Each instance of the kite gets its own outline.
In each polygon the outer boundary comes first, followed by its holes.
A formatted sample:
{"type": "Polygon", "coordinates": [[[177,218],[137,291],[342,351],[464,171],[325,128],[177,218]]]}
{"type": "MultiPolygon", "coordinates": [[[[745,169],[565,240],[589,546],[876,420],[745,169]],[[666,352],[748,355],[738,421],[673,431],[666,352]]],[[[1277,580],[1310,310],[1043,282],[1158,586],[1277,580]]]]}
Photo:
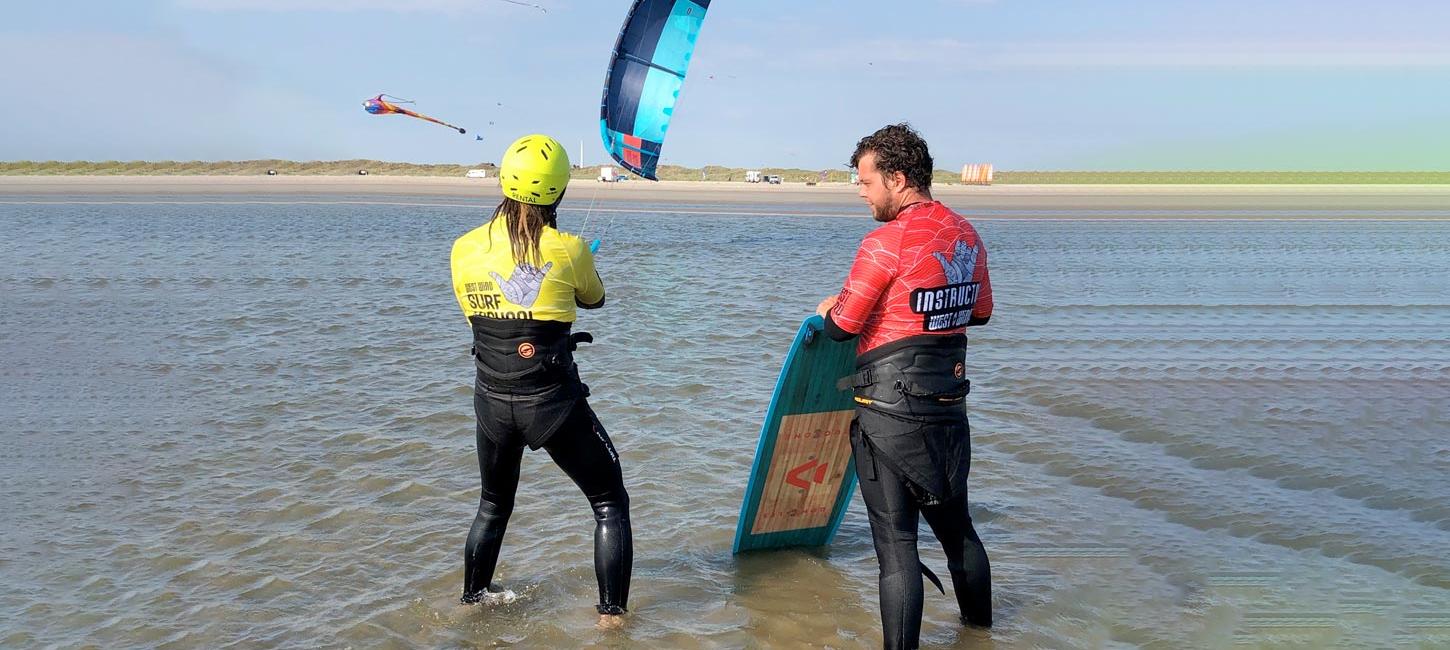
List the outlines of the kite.
{"type": "Polygon", "coordinates": [[[641,177],[655,181],[662,146],[710,0],[636,0],[628,13],[611,57],[601,104],[601,133],[604,145],[614,160],[641,177]]]}
{"type": "Polygon", "coordinates": [[[502,1],[521,6],[536,8],[543,12],[547,14],[547,9],[540,5],[521,1],[519,0],[504,0],[502,1]]]}
{"type": "Polygon", "coordinates": [[[466,134],[466,130],[434,118],[402,107],[397,104],[412,104],[411,100],[405,100],[384,94],[380,94],[373,98],[366,100],[363,104],[367,112],[374,115],[380,115],[395,114],[404,115],[432,122],[455,130],[461,134],[466,134]]]}

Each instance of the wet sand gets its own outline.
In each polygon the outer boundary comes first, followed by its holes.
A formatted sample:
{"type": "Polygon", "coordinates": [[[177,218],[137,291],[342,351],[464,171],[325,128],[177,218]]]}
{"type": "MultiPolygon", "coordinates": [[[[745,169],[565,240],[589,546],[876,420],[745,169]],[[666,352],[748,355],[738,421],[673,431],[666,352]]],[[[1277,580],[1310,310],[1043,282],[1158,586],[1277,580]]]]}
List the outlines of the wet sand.
{"type": "MultiPolygon", "coordinates": [[[[1142,217],[1145,210],[1293,210],[1294,214],[1266,216],[1326,218],[1346,217],[1363,218],[1365,212],[1398,218],[1443,218],[1450,207],[1450,185],[1001,185],[988,187],[947,185],[933,187],[933,196],[961,210],[1002,210],[1027,212],[1060,210],[1123,211],[1127,214],[1093,214],[1093,218],[1142,217]],[[1439,215],[1416,214],[1423,211],[1438,211],[1439,215]]],[[[284,196],[298,199],[335,200],[344,197],[381,197],[480,198],[491,202],[501,197],[496,179],[381,176],[176,176],[13,176],[0,178],[0,200],[14,201],[21,197],[49,200],[70,197],[165,195],[194,198],[205,196],[284,196]]],[[[742,183],[685,181],[606,183],[574,180],[565,204],[612,203],[698,205],[861,206],[855,187],[844,183],[763,185],[742,183]]]]}

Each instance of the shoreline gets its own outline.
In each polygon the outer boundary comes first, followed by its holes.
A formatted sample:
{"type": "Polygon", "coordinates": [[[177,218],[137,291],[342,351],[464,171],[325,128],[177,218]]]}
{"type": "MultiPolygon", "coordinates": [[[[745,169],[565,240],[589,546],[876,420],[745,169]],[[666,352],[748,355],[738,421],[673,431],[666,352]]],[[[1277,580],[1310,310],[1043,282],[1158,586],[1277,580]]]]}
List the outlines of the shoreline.
{"type": "MultiPolygon", "coordinates": [[[[1169,211],[1278,210],[1337,212],[1353,219],[1355,213],[1395,211],[1436,211],[1450,218],[1450,185],[1054,185],[933,186],[932,196],[965,213],[975,209],[1020,211],[1091,210],[1169,211]]],[[[22,197],[41,202],[55,202],[65,197],[113,197],[170,196],[180,203],[205,197],[287,197],[295,199],[339,200],[349,196],[364,202],[371,197],[458,198],[489,204],[501,198],[496,179],[389,176],[175,176],[0,176],[0,201],[15,203],[22,197]]],[[[824,206],[864,208],[854,186],[847,183],[765,185],[715,181],[630,181],[616,184],[574,180],[564,202],[568,209],[590,204],[610,204],[824,206]]]]}

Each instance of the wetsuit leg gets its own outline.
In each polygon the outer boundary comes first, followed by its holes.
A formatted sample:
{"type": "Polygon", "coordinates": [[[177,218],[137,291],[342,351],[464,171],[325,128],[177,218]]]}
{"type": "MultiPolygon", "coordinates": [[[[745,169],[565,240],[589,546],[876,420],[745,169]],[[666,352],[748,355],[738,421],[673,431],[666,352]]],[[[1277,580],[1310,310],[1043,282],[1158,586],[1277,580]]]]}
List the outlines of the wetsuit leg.
{"type": "Polygon", "coordinates": [[[918,537],[919,507],[902,478],[886,463],[875,457],[867,446],[854,423],[851,435],[861,493],[866,506],[879,568],[879,594],[883,631],[883,647],[890,649],[918,647],[923,604],[923,582],[917,546],[918,537]]]}
{"type": "Polygon", "coordinates": [[[992,626],[991,581],[988,557],[972,523],[967,506],[967,495],[963,493],[944,503],[922,508],[923,515],[945,551],[949,571],[963,622],[972,625],[987,627],[992,626]]]}
{"type": "Polygon", "coordinates": [[[629,499],[624,486],[617,454],[605,430],[585,400],[581,399],[567,420],[545,444],[545,448],[560,468],[573,480],[589,501],[595,520],[595,568],[600,594],[600,602],[597,607],[601,614],[622,614],[627,608],[629,585],[632,569],[632,537],[628,511],[629,499]]]}
{"type": "Polygon", "coordinates": [[[524,447],[522,442],[502,446],[488,436],[481,425],[476,430],[476,441],[482,488],[478,509],[467,540],[465,551],[465,571],[463,603],[478,602],[492,580],[509,518],[513,510],[520,471],[521,459],[524,447]]]}

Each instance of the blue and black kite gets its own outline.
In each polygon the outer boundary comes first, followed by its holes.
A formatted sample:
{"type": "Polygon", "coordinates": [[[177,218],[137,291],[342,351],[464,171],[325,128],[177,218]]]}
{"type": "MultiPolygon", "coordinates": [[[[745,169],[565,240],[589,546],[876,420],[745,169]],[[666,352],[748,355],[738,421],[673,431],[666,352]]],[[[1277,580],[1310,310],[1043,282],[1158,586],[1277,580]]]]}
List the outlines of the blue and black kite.
{"type": "Polygon", "coordinates": [[[605,84],[601,108],[601,131],[604,146],[615,160],[641,177],[655,180],[662,145],[710,0],[636,0],[627,16],[614,50],[605,84]]]}

